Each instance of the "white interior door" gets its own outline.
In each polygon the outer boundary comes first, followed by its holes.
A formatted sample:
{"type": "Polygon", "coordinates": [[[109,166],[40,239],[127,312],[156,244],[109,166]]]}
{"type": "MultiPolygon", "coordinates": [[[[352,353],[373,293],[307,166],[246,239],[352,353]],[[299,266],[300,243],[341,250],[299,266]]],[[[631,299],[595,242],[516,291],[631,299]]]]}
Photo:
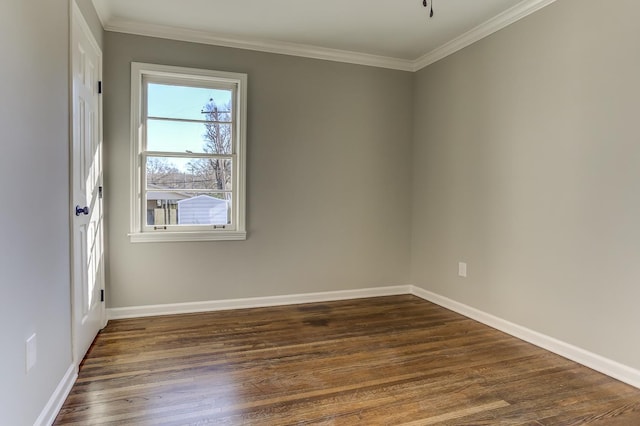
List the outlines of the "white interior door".
{"type": "Polygon", "coordinates": [[[72,59],[72,120],[73,130],[72,153],[72,181],[73,203],[71,207],[72,222],[73,270],[73,326],[74,360],[76,364],[80,363],[98,332],[105,325],[106,319],[103,299],[104,283],[103,216],[102,199],[102,150],[101,105],[99,86],[101,78],[101,52],[86,23],[82,17],[74,1],[72,1],[71,55],[72,59]]]}

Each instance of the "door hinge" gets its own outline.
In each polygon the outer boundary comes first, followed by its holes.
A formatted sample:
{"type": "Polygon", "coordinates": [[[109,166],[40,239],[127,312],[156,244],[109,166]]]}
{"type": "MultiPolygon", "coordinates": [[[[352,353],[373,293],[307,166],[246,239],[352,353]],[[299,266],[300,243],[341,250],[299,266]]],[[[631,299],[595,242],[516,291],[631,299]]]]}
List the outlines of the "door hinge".
{"type": "Polygon", "coordinates": [[[103,197],[103,187],[101,186],[99,186],[98,191],[98,195],[99,199],[102,199],[103,197]]]}
{"type": "Polygon", "coordinates": [[[102,94],[102,81],[98,81],[98,94],[102,94]]]}
{"type": "Polygon", "coordinates": [[[101,289],[100,298],[101,298],[101,302],[104,302],[104,289],[101,289]]]}

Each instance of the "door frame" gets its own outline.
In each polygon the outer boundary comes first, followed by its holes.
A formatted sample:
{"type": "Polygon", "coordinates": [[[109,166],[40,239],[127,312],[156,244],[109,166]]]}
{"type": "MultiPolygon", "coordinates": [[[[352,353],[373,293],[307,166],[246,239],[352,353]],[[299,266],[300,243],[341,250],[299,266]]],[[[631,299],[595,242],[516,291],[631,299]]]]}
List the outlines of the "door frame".
{"type": "MultiPolygon", "coordinates": [[[[83,358],[77,355],[78,335],[76,316],[76,306],[75,296],[77,291],[82,290],[75,287],[83,284],[77,282],[75,275],[75,244],[74,229],[75,225],[73,212],[74,202],[74,106],[75,99],[74,95],[73,68],[75,49],[73,36],[75,22],[80,27],[84,35],[98,53],[97,80],[102,82],[103,64],[103,53],[98,43],[75,0],[69,0],[69,44],[70,48],[69,53],[69,131],[69,204],[70,242],[70,261],[71,335],[72,362],[77,370],[83,358]]],[[[102,96],[98,96],[97,114],[98,138],[102,150],[103,136],[103,113],[102,96]]],[[[105,303],[100,303],[100,321],[102,329],[106,324],[107,320],[105,303]]],[[[99,273],[101,277],[101,289],[104,295],[105,285],[105,265],[103,257],[99,273]]],[[[105,226],[103,218],[102,225],[103,236],[102,241],[104,254],[104,245],[105,226]]],[[[101,166],[101,174],[100,185],[103,186],[104,170],[101,166]]],[[[102,208],[104,212],[104,202],[101,198],[102,208]]]]}

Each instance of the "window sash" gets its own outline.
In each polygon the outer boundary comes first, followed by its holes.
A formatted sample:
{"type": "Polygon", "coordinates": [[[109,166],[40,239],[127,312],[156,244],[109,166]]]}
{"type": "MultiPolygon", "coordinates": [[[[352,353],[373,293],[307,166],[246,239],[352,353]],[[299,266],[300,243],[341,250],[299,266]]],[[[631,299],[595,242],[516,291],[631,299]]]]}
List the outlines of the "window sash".
{"type": "MultiPolygon", "coordinates": [[[[187,79],[183,80],[179,78],[146,76],[142,77],[142,115],[143,135],[141,147],[142,152],[147,152],[147,122],[150,120],[181,123],[214,124],[231,125],[231,154],[237,154],[237,133],[235,130],[237,119],[238,99],[237,101],[238,84],[223,84],[213,83],[205,84],[201,81],[194,81],[187,79]],[[147,89],[148,85],[155,83],[183,87],[207,88],[230,91],[232,100],[230,113],[231,117],[231,121],[200,120],[187,119],[176,117],[161,117],[148,115],[148,102],[147,89]]],[[[172,152],[182,152],[180,151],[169,151],[172,152]]]]}
{"type": "Polygon", "coordinates": [[[238,83],[228,84],[224,84],[192,79],[188,77],[177,77],[173,78],[164,76],[159,76],[143,75],[142,80],[141,94],[142,98],[142,116],[143,120],[150,119],[156,119],[160,120],[164,119],[180,121],[194,121],[213,122],[208,120],[197,120],[175,116],[168,115],[164,116],[150,115],[148,112],[148,86],[151,84],[158,84],[179,87],[186,87],[207,89],[227,91],[231,92],[231,111],[220,111],[220,113],[231,114],[232,121],[236,121],[238,105],[238,83]]]}
{"type": "Polygon", "coordinates": [[[193,231],[198,230],[209,231],[221,229],[232,230],[236,230],[236,204],[238,201],[237,192],[237,179],[234,179],[233,169],[237,156],[233,155],[207,154],[207,155],[183,153],[155,152],[144,152],[140,154],[141,160],[141,191],[140,213],[141,229],[147,232],[174,230],[175,231],[193,231]],[[217,193],[226,193],[230,194],[231,201],[230,223],[224,225],[218,224],[196,225],[182,224],[157,226],[154,224],[151,225],[147,223],[147,193],[156,191],[169,192],[176,192],[200,194],[217,193]],[[190,158],[195,159],[205,158],[224,159],[231,160],[232,173],[231,174],[231,189],[205,188],[200,189],[198,188],[149,188],[147,180],[147,170],[146,166],[148,157],[190,158]]]}

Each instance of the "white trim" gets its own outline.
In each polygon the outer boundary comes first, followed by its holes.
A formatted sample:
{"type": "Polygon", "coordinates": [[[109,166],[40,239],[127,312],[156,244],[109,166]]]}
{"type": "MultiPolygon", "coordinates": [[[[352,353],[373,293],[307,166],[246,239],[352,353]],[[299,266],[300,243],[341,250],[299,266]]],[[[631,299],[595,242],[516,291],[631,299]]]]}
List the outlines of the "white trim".
{"type": "Polygon", "coordinates": [[[136,232],[128,234],[131,243],[167,242],[182,242],[205,241],[239,241],[246,240],[247,233],[243,231],[213,231],[209,232],[203,231],[196,231],[192,232],[136,232]]]}
{"type": "Polygon", "coordinates": [[[69,367],[45,406],[36,420],[33,426],[47,425],[51,425],[54,421],[71,390],[78,376],[78,372],[77,368],[73,363],[69,367]]]}
{"type": "Polygon", "coordinates": [[[557,0],[525,0],[520,3],[494,17],[426,54],[413,61],[413,71],[417,71],[466,47],[494,33],[527,16],[556,1],[557,0]]]}
{"type": "Polygon", "coordinates": [[[109,320],[118,319],[177,314],[252,308],[309,303],[333,301],[385,296],[411,294],[411,286],[389,286],[383,287],[311,293],[275,296],[221,300],[155,305],[138,306],[106,309],[109,320]]]}
{"type": "Polygon", "coordinates": [[[530,343],[561,356],[621,381],[640,389],[640,371],[620,363],[554,338],[532,330],[448,298],[415,286],[410,286],[412,294],[426,300],[470,318],[515,337],[530,343]]]}
{"type": "Polygon", "coordinates": [[[247,94],[248,78],[247,74],[155,64],[131,62],[131,130],[130,153],[130,230],[129,234],[130,241],[135,243],[154,242],[246,240],[246,145],[247,111],[247,94]],[[233,104],[235,109],[233,155],[237,159],[232,170],[233,191],[232,222],[234,229],[222,230],[197,230],[192,227],[183,231],[170,230],[166,231],[146,232],[143,223],[142,208],[144,204],[142,187],[141,156],[144,144],[142,134],[143,112],[143,99],[142,90],[144,76],[162,77],[176,79],[187,79],[191,81],[200,81],[204,84],[214,82],[235,85],[234,93],[235,97],[233,104]]]}
{"type": "Polygon", "coordinates": [[[362,65],[383,68],[415,72],[484,38],[556,1],[557,0],[524,0],[518,4],[443,45],[413,60],[376,55],[309,45],[262,39],[255,39],[161,25],[152,24],[120,19],[102,18],[105,12],[100,10],[98,14],[103,21],[103,26],[106,31],[117,32],[175,40],[279,54],[362,65]]]}
{"type": "Polygon", "coordinates": [[[414,61],[410,60],[336,49],[286,42],[245,38],[202,31],[116,19],[104,26],[105,30],[110,31],[182,41],[199,43],[226,47],[280,54],[340,62],[406,71],[413,71],[414,61]]]}
{"type": "Polygon", "coordinates": [[[210,301],[114,308],[106,309],[109,320],[116,319],[203,312],[263,307],[354,299],[407,294],[411,294],[489,326],[597,371],[640,389],[640,371],[615,361],[503,319],[448,298],[412,285],[402,285],[383,287],[289,295],[210,301]]]}

